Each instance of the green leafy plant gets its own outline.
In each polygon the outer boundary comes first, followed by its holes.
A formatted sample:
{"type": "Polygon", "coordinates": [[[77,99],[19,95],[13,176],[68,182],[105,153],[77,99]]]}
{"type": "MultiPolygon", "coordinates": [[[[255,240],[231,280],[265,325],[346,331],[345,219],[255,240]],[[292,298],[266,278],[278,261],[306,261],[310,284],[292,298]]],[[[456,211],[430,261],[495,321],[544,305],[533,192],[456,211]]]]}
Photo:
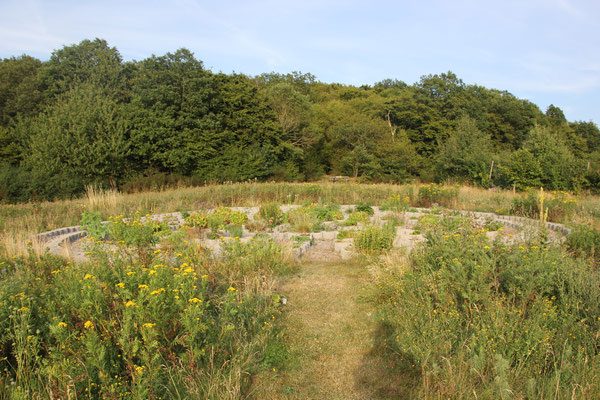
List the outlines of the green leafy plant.
{"type": "Polygon", "coordinates": [[[367,203],[361,202],[359,202],[355,207],[355,212],[363,212],[369,215],[370,216],[374,214],[374,210],[373,210],[372,206],[367,203]]]}
{"type": "Polygon", "coordinates": [[[346,226],[352,226],[356,225],[359,223],[367,224],[370,220],[370,215],[367,213],[363,211],[356,211],[352,213],[348,216],[348,218],[342,223],[346,226]]]}
{"type": "Polygon", "coordinates": [[[192,227],[205,228],[208,226],[208,218],[207,214],[194,212],[185,218],[185,225],[192,227]]]}
{"type": "Polygon", "coordinates": [[[567,240],[566,243],[569,250],[578,255],[586,255],[595,259],[597,264],[600,260],[600,230],[591,227],[586,225],[577,225],[573,230],[571,234],[567,236],[567,240]]]}
{"type": "Polygon", "coordinates": [[[88,236],[93,238],[104,239],[107,234],[107,230],[102,221],[101,216],[99,211],[91,211],[89,212],[83,212],[81,215],[80,225],[87,232],[88,236]]]}
{"type": "Polygon", "coordinates": [[[269,203],[265,205],[261,205],[259,211],[257,215],[258,219],[265,221],[266,225],[270,227],[274,227],[282,223],[284,218],[284,215],[280,208],[279,203],[269,203]]]}
{"type": "Polygon", "coordinates": [[[229,208],[225,207],[218,207],[215,211],[207,216],[207,224],[210,229],[214,232],[218,230],[226,229],[227,226],[231,224],[236,225],[242,225],[248,222],[248,218],[247,214],[241,211],[234,211],[229,208]]]}
{"type": "Polygon", "coordinates": [[[396,229],[393,223],[388,222],[382,227],[370,225],[361,230],[354,239],[354,245],[357,250],[368,253],[375,253],[383,251],[390,250],[392,247],[396,232],[396,229]]]}

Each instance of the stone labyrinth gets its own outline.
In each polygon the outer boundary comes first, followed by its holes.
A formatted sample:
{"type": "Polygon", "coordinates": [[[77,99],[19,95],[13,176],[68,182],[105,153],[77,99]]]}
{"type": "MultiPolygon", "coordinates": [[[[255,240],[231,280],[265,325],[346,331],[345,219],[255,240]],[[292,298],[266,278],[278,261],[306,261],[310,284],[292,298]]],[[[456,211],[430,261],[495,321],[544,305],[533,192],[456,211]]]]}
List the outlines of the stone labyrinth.
{"type": "MultiPolygon", "coordinates": [[[[450,218],[460,216],[471,218],[476,223],[482,225],[491,221],[502,223],[503,229],[485,233],[492,241],[499,237],[508,243],[526,240],[532,233],[541,227],[540,221],[521,217],[497,215],[493,213],[416,208],[405,212],[383,211],[373,206],[374,213],[370,218],[369,224],[383,224],[393,215],[400,219],[402,225],[397,227],[396,234],[393,244],[394,248],[405,248],[408,253],[419,243],[426,239],[415,229],[420,217],[431,214],[442,215],[450,218]]],[[[327,260],[336,259],[348,259],[355,255],[352,238],[338,239],[340,232],[347,230],[359,230],[366,225],[360,223],[356,226],[344,226],[344,222],[348,217],[348,212],[355,207],[343,204],[340,209],[344,215],[344,220],[322,222],[323,231],[314,233],[303,233],[293,232],[288,224],[281,224],[260,234],[270,236],[275,242],[293,245],[295,237],[308,235],[309,239],[294,247],[295,256],[300,259],[308,252],[312,252],[312,258],[327,260]]],[[[72,226],[41,233],[35,237],[50,253],[58,255],[67,255],[76,261],[81,262],[86,260],[85,249],[87,232],[79,226],[72,226]]],[[[182,212],[174,212],[141,218],[142,222],[149,219],[158,222],[166,222],[172,230],[177,230],[186,223],[182,212]]],[[[195,244],[212,250],[214,257],[221,255],[221,242],[233,239],[226,231],[220,231],[221,239],[195,238],[195,244]]],[[[548,222],[549,240],[556,242],[564,240],[565,235],[571,233],[569,229],[560,224],[548,222]]],[[[254,221],[259,209],[258,207],[230,207],[231,210],[241,211],[247,214],[250,221],[254,221]]],[[[242,235],[238,240],[245,242],[252,240],[258,232],[251,232],[242,225],[242,235]]],[[[280,206],[283,213],[302,206],[296,205],[280,206]]]]}

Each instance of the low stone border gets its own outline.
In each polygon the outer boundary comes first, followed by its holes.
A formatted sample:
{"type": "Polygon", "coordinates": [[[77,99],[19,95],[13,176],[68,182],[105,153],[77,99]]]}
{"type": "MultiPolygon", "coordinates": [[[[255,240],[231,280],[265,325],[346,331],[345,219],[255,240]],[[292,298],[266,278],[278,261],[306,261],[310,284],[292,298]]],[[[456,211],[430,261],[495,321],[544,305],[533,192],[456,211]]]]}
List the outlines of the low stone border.
{"type": "MultiPolygon", "coordinates": [[[[295,250],[296,257],[300,258],[318,241],[325,241],[332,242],[333,251],[343,259],[351,258],[354,254],[353,239],[346,239],[336,240],[340,231],[356,228],[344,226],[337,222],[330,223],[334,230],[311,233],[310,240],[298,246],[295,250]]],[[[38,234],[35,238],[38,242],[47,243],[49,251],[55,254],[60,254],[63,246],[77,241],[87,236],[87,232],[82,230],[80,225],[58,229],[38,234]]],[[[415,235],[411,228],[415,226],[419,217],[430,213],[430,209],[418,208],[403,213],[406,225],[398,228],[394,242],[394,247],[405,247],[410,250],[426,239],[421,235],[415,235]]],[[[458,211],[458,214],[483,222],[487,219],[495,220],[506,226],[520,230],[529,227],[541,227],[541,222],[537,220],[515,216],[505,216],[487,212],[465,211],[458,211]]],[[[172,230],[177,230],[186,222],[182,212],[173,212],[141,217],[142,221],[150,220],[158,222],[166,222],[172,230]]],[[[301,234],[295,232],[281,231],[282,226],[278,226],[271,232],[264,232],[276,241],[288,241],[301,234]]],[[[546,227],[560,235],[569,235],[572,231],[561,224],[547,221],[546,227]]],[[[389,211],[382,211],[377,207],[373,207],[374,213],[370,223],[382,223],[384,217],[393,212],[389,211]]],[[[260,208],[256,207],[229,207],[233,210],[246,212],[250,220],[254,220],[260,208]]],[[[216,255],[220,254],[220,242],[205,240],[207,247],[212,247],[215,251],[216,255]]],[[[302,206],[298,205],[281,205],[281,209],[284,213],[302,206]]],[[[346,211],[354,207],[350,205],[341,205],[340,209],[346,219],[346,211]]],[[[243,241],[249,240],[252,234],[244,228],[243,241]]],[[[104,225],[111,221],[103,221],[104,225]]],[[[361,223],[357,228],[362,228],[361,223]]],[[[451,212],[457,211],[447,210],[451,212]]]]}

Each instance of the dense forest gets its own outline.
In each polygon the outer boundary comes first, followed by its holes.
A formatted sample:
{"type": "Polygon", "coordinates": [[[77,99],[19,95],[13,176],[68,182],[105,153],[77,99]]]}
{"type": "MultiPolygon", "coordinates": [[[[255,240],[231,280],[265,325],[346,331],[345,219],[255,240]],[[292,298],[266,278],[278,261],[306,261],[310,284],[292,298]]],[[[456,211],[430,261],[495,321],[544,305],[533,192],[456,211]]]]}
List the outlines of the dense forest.
{"type": "Polygon", "coordinates": [[[186,48],[140,61],[124,62],[117,49],[98,38],[56,50],[47,62],[26,55],[0,60],[0,202],[14,202],[79,196],[88,184],[130,191],[178,183],[189,184],[253,180],[310,181],[327,174],[346,175],[373,182],[400,182],[409,180],[467,182],[485,187],[525,188],[542,186],[557,190],[600,190],[600,131],[593,122],[568,122],[560,108],[551,105],[544,114],[536,105],[504,91],[466,84],[452,72],[424,76],[414,85],[391,79],[359,87],[318,82],[311,74],[293,73],[289,74],[267,73],[253,77],[236,73],[228,74],[211,72],[186,48]]]}

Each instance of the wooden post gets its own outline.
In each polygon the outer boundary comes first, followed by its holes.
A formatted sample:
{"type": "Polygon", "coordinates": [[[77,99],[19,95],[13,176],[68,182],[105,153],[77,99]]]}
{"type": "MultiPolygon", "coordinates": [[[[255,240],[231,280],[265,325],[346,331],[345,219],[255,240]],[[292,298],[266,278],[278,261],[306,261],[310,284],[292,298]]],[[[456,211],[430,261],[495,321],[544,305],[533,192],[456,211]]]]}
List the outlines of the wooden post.
{"type": "Polygon", "coordinates": [[[492,176],[494,165],[494,161],[496,160],[492,160],[489,176],[490,182],[492,178],[492,176]]]}

